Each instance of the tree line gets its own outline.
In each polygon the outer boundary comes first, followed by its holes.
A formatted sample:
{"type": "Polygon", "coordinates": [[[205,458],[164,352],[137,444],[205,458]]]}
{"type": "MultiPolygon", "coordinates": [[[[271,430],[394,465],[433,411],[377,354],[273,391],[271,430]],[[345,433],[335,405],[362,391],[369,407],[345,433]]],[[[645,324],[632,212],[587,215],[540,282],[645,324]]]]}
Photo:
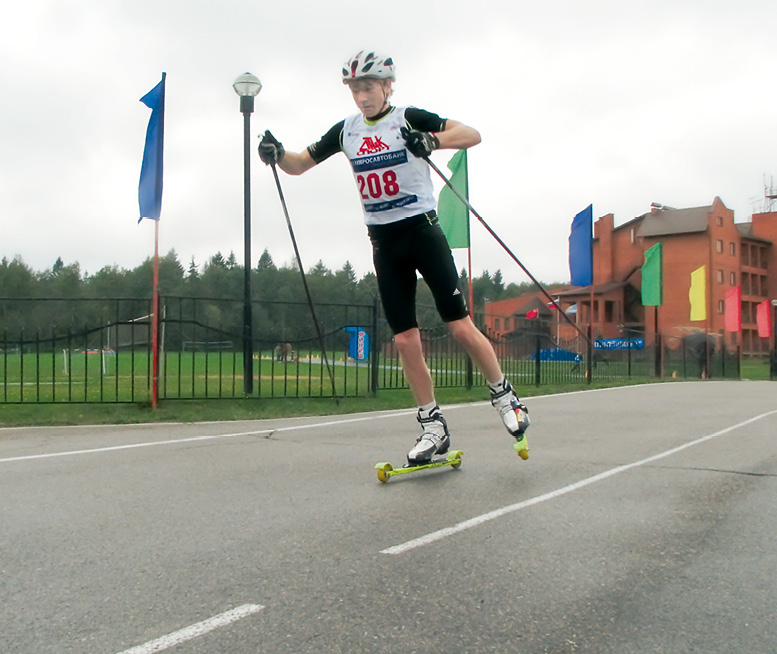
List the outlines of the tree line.
{"type": "MultiPolygon", "coordinates": [[[[0,298],[150,298],[152,289],[153,261],[150,257],[132,270],[109,264],[93,274],[82,274],[79,262],[65,264],[60,256],[48,270],[35,271],[18,256],[10,260],[4,256],[0,262],[0,298]]],[[[200,267],[192,257],[186,269],[182,264],[173,248],[159,262],[159,294],[173,296],[241,298],[244,273],[233,252],[226,257],[217,252],[200,267]]],[[[311,291],[315,291],[316,301],[323,303],[372,303],[377,292],[375,273],[368,272],[359,280],[350,262],[346,261],[340,269],[333,271],[320,261],[305,272],[311,291]]],[[[305,301],[301,277],[295,264],[277,266],[266,248],[252,271],[252,289],[257,300],[305,301]]],[[[473,294],[475,310],[482,310],[485,302],[515,297],[536,290],[532,282],[505,285],[501,269],[492,274],[486,270],[473,280],[473,294]]],[[[468,292],[468,278],[464,269],[460,273],[464,290],[468,292]]],[[[422,284],[419,290],[419,302],[428,301],[422,284]]]]}
{"type": "MultiPolygon", "coordinates": [[[[79,263],[65,264],[60,256],[48,270],[35,271],[18,257],[0,260],[0,333],[18,334],[21,329],[29,334],[41,329],[45,334],[55,321],[58,326],[134,319],[147,312],[152,293],[153,261],[150,257],[131,270],[109,264],[92,274],[83,274],[79,263]],[[124,303],[120,315],[112,316],[114,309],[96,308],[100,299],[114,300],[122,298],[139,300],[134,306],[124,303]],[[45,299],[63,300],[59,303],[33,301],[45,299]]],[[[208,320],[224,324],[224,329],[240,332],[241,317],[239,301],[243,295],[244,271],[232,251],[227,257],[218,252],[200,266],[192,258],[185,268],[174,249],[159,260],[159,291],[162,298],[200,298],[199,306],[208,306],[208,311],[200,310],[200,315],[217,316],[208,320]]],[[[340,269],[332,271],[320,261],[306,271],[306,279],[316,305],[374,306],[377,295],[377,281],[374,273],[368,272],[359,279],[348,260],[340,269]]],[[[255,302],[284,304],[307,303],[300,272],[295,264],[277,265],[266,249],[261,255],[251,273],[252,296],[255,302]]],[[[485,302],[515,297],[536,290],[532,283],[505,285],[501,270],[492,274],[485,270],[472,280],[475,312],[483,311],[485,302]]],[[[440,324],[431,294],[421,280],[417,299],[419,322],[423,327],[436,327],[440,324]]],[[[291,310],[283,314],[284,333],[303,333],[310,321],[308,310],[291,310]]],[[[279,322],[276,313],[264,314],[260,308],[255,317],[267,329],[279,322]]],[[[469,291],[466,270],[459,272],[466,297],[469,291]]]]}

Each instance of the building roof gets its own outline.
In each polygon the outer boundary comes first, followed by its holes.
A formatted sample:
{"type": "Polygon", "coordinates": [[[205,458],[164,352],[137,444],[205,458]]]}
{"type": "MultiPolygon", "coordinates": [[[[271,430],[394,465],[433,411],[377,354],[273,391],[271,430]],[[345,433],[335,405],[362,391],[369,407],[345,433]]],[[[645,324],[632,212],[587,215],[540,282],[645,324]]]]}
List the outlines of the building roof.
{"type": "MultiPolygon", "coordinates": [[[[569,300],[572,298],[584,297],[583,298],[590,296],[591,292],[591,286],[585,286],[553,294],[557,297],[569,300]]],[[[594,294],[603,294],[617,289],[624,288],[629,284],[625,281],[615,281],[602,284],[594,285],[594,294]]]]}
{"type": "Polygon", "coordinates": [[[746,239],[760,242],[765,243],[771,244],[771,241],[758,237],[753,234],[753,227],[752,222],[746,222],[744,223],[736,223],[735,227],[736,226],[739,231],[741,236],[746,239]]]}
{"type": "Polygon", "coordinates": [[[644,214],[643,221],[637,232],[638,237],[650,237],[702,232],[708,229],[708,216],[712,209],[712,205],[693,208],[683,209],[663,209],[653,213],[644,214]]]}
{"type": "MultiPolygon", "coordinates": [[[[544,304],[544,294],[540,291],[502,300],[491,302],[487,302],[485,306],[486,313],[500,314],[505,315],[519,315],[540,305],[535,306],[535,301],[539,298],[540,304],[544,304]]],[[[568,286],[564,286],[549,290],[550,296],[555,296],[568,286]]]]}

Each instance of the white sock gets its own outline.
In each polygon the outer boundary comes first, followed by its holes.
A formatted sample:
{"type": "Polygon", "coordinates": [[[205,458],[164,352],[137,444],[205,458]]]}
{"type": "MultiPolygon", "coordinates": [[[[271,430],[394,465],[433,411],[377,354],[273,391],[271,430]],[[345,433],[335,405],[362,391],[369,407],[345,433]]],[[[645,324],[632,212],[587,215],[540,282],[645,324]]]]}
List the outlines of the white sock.
{"type": "Polygon", "coordinates": [[[419,414],[423,418],[429,418],[431,413],[433,409],[438,408],[438,406],[435,400],[430,403],[419,407],[419,414]]]}
{"type": "Polygon", "coordinates": [[[489,383],[490,389],[495,393],[499,392],[504,390],[506,386],[506,379],[504,375],[503,375],[500,380],[494,383],[489,383]]]}

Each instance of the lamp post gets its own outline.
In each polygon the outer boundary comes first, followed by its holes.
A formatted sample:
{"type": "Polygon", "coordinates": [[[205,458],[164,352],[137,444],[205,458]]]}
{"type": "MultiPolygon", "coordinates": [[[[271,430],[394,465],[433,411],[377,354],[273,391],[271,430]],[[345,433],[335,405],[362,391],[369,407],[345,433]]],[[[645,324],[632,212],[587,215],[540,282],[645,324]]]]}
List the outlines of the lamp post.
{"type": "Polygon", "coordinates": [[[244,391],[246,395],[251,395],[253,391],[253,349],[251,287],[251,219],[250,186],[250,116],[254,109],[254,98],[260,91],[262,87],[260,80],[250,73],[245,73],[236,79],[233,85],[234,90],[240,97],[240,111],[243,115],[244,129],[244,293],[243,324],[243,347],[244,391]]]}

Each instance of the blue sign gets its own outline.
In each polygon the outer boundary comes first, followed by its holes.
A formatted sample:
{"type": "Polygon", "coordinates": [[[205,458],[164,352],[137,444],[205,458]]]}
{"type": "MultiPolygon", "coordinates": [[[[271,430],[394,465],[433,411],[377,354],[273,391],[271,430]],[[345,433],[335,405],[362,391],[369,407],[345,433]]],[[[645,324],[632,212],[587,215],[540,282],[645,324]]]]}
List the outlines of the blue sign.
{"type": "Polygon", "coordinates": [[[643,338],[633,338],[629,339],[625,338],[619,338],[615,339],[598,339],[593,342],[596,349],[609,350],[622,350],[626,349],[639,350],[644,349],[645,343],[643,338]]]}
{"type": "Polygon", "coordinates": [[[348,332],[350,336],[349,341],[349,356],[357,361],[363,361],[369,357],[370,343],[369,335],[364,328],[355,326],[344,327],[344,331],[348,332]]]}

